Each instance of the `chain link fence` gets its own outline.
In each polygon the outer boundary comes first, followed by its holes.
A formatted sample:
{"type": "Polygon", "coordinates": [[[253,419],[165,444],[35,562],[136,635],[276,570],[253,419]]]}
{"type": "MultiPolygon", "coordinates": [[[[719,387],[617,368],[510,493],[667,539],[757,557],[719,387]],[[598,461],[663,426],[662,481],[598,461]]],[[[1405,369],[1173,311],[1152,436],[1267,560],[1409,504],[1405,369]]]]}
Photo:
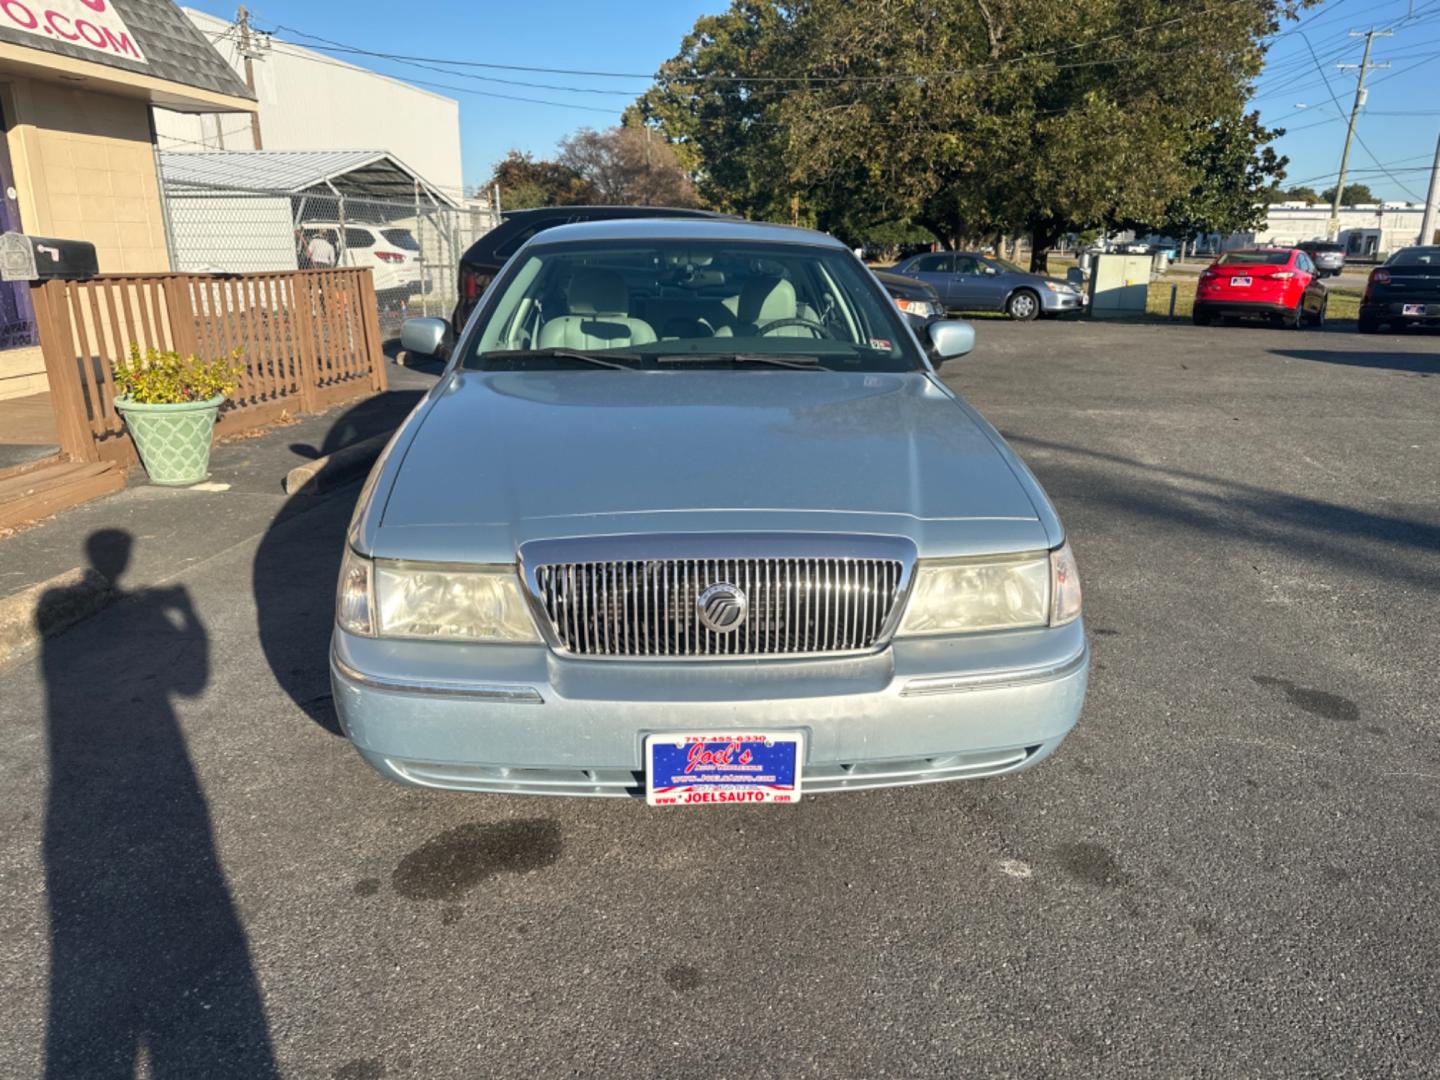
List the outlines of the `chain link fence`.
{"type": "Polygon", "coordinates": [[[323,194],[184,187],[166,183],[163,195],[172,268],[175,272],[215,272],[230,273],[340,267],[361,267],[371,271],[379,303],[382,335],[392,338],[405,318],[417,315],[448,317],[457,302],[457,263],[467,248],[498,222],[493,208],[482,204],[455,207],[438,203],[419,193],[414,200],[387,200],[327,192],[323,194]]]}

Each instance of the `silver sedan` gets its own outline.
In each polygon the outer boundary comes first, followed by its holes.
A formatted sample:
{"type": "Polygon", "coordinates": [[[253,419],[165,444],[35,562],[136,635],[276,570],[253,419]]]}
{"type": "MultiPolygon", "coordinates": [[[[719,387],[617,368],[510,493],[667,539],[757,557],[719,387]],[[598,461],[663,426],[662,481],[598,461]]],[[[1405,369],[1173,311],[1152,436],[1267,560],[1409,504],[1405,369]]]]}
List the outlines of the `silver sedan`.
{"type": "MultiPolygon", "coordinates": [[[[803,794],[1003,775],[1036,765],[1058,747],[1082,710],[1088,663],[1076,566],[1060,522],[1040,486],[993,428],[940,381],[929,359],[965,354],[975,338],[968,323],[933,322],[923,345],[872,276],[838,241],[804,230],[720,220],[641,219],[562,226],[536,236],[500,272],[458,338],[443,376],[394,437],[363,489],[343,560],[331,657],[336,709],[354,747],[383,775],[406,784],[484,792],[646,797],[652,805],[795,802],[803,794]]],[[[403,331],[408,350],[438,352],[445,324],[415,319],[403,331]]]]}

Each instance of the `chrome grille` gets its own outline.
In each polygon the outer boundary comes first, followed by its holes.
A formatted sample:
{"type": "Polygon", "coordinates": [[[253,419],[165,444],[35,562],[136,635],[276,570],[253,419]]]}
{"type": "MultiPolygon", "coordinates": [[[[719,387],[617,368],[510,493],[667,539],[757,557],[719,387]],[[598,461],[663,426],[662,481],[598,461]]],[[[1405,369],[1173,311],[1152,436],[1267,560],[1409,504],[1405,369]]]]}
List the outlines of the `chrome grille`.
{"type": "Polygon", "coordinates": [[[533,567],[533,591],[560,647],[574,654],[604,657],[678,657],[789,656],[852,652],[873,648],[885,631],[905,577],[904,562],[874,557],[637,559],[597,562],[546,563],[533,567]],[[733,630],[718,633],[702,624],[696,598],[707,588],[721,582],[736,586],[748,600],[747,618],[733,630]]]}

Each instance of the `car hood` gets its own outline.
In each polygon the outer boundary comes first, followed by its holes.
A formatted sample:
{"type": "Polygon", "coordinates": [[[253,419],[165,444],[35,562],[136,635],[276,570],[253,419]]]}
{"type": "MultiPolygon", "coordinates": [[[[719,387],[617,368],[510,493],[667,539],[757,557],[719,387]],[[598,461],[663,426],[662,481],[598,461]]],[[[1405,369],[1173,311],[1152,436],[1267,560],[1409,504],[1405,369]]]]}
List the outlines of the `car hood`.
{"type": "Polygon", "coordinates": [[[372,546],[375,554],[414,558],[507,559],[529,539],[645,532],[764,531],[862,532],[907,535],[928,555],[1040,549],[1049,545],[1053,514],[1031,479],[986,423],[925,374],[694,370],[679,372],[596,371],[456,373],[438,388],[432,406],[420,414],[384,500],[372,546]]]}

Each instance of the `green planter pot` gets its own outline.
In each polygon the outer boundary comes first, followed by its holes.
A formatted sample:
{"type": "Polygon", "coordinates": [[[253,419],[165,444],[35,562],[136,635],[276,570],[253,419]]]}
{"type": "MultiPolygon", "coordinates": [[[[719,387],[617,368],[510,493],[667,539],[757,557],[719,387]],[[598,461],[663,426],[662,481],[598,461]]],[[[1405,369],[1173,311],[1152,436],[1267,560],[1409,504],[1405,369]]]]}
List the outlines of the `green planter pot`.
{"type": "Polygon", "coordinates": [[[207,478],[213,429],[218,411],[224,400],[223,394],[207,400],[174,404],[144,404],[131,401],[124,394],[113,401],[131,433],[141,460],[152,484],[168,486],[189,486],[207,478]]]}

